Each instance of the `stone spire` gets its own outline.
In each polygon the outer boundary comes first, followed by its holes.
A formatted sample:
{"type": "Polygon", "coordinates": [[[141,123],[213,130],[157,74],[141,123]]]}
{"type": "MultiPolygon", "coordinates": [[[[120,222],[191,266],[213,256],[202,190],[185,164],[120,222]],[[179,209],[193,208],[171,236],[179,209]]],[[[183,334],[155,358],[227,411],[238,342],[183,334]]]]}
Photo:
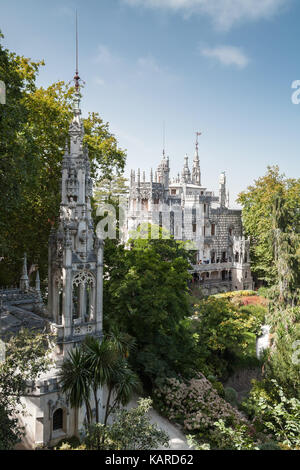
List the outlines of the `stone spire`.
{"type": "Polygon", "coordinates": [[[161,162],[158,167],[157,171],[158,177],[158,182],[163,184],[165,188],[165,190],[168,190],[169,184],[169,176],[170,172],[169,161],[169,157],[166,157],[165,152],[163,149],[163,153],[161,162]]]}
{"type": "Polygon", "coordinates": [[[20,289],[25,292],[27,292],[29,289],[29,280],[27,268],[27,255],[28,254],[24,253],[22,275],[20,279],[20,289]]]}
{"type": "Polygon", "coordinates": [[[226,185],[226,173],[224,172],[222,172],[219,179],[219,189],[220,207],[225,209],[227,200],[226,185]]]}
{"type": "Polygon", "coordinates": [[[193,165],[192,176],[192,180],[193,184],[201,186],[201,172],[200,168],[199,151],[199,146],[198,137],[202,134],[197,132],[196,135],[196,142],[194,160],[193,165]]]}
{"type": "Polygon", "coordinates": [[[37,270],[36,274],[35,289],[38,292],[40,292],[40,279],[39,270],[37,270]]]}
{"type": "Polygon", "coordinates": [[[184,166],[182,172],[182,179],[181,177],[182,183],[188,184],[186,183],[191,183],[191,174],[188,163],[188,155],[186,154],[184,158],[184,166]]]}
{"type": "Polygon", "coordinates": [[[53,231],[49,240],[48,287],[48,309],[54,323],[61,326],[59,339],[64,355],[87,335],[100,337],[102,333],[103,287],[103,244],[101,228],[97,232],[98,237],[95,237],[92,217],[91,200],[93,189],[88,150],[83,144],[84,134],[84,128],[81,116],[80,101],[80,82],[77,59],[76,65],[75,84],[75,91],[73,103],[73,116],[69,129],[69,135],[62,164],[60,213],[58,229],[53,231]]]}

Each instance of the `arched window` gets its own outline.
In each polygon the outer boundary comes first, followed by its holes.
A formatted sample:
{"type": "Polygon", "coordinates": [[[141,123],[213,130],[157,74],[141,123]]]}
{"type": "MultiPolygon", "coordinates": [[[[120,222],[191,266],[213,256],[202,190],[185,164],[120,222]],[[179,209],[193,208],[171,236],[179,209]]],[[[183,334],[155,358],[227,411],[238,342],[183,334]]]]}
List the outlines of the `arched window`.
{"type": "Polygon", "coordinates": [[[73,301],[73,320],[82,319],[80,320],[86,322],[90,321],[94,319],[95,292],[95,280],[93,276],[90,272],[86,271],[80,271],[74,275],[73,282],[72,303],[73,301]]]}
{"type": "Polygon", "coordinates": [[[63,409],[59,408],[53,414],[53,431],[63,430],[63,409]]]}

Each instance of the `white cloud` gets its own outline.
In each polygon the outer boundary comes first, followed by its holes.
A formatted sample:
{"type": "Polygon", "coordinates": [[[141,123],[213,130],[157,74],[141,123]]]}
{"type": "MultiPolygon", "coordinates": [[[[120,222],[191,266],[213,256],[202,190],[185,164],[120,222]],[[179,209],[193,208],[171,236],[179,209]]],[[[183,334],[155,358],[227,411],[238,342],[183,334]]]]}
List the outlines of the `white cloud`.
{"type": "Polygon", "coordinates": [[[197,14],[205,15],[210,17],[217,29],[228,30],[236,23],[243,21],[254,21],[262,19],[268,19],[280,11],[284,7],[288,6],[292,0],[120,0],[124,3],[134,6],[141,6],[151,8],[158,8],[177,12],[181,12],[186,16],[197,14]]]}
{"type": "Polygon", "coordinates": [[[95,76],[94,81],[97,85],[102,86],[106,83],[105,82],[102,78],[98,77],[96,77],[95,76]]]}
{"type": "Polygon", "coordinates": [[[99,63],[105,64],[109,64],[116,61],[116,56],[114,56],[106,45],[101,44],[101,45],[98,46],[98,50],[97,55],[95,59],[96,62],[99,63]]]}
{"type": "Polygon", "coordinates": [[[244,53],[241,48],[225,45],[221,45],[216,47],[210,48],[202,48],[200,51],[203,56],[211,58],[218,60],[222,64],[228,66],[232,65],[240,68],[244,68],[249,64],[249,59],[244,53]]]}
{"type": "Polygon", "coordinates": [[[149,72],[157,74],[163,73],[164,72],[161,66],[159,65],[158,64],[154,58],[150,56],[146,56],[148,57],[142,57],[138,59],[137,63],[140,69],[140,70],[149,72]]]}

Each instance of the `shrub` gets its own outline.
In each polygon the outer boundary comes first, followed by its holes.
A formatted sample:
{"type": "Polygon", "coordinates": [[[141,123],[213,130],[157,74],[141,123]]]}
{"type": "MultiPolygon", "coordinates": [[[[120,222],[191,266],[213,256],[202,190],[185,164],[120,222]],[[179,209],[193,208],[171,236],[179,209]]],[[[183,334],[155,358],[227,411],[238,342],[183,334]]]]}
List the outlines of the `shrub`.
{"type": "Polygon", "coordinates": [[[264,443],[259,446],[259,450],[265,450],[263,451],[272,450],[282,450],[280,446],[274,441],[269,441],[264,443]]]}
{"type": "Polygon", "coordinates": [[[222,418],[227,425],[242,423],[246,424],[246,421],[240,413],[227,402],[221,398],[210,382],[205,378],[203,374],[198,374],[195,378],[187,382],[184,382],[174,378],[166,380],[164,385],[154,391],[155,402],[162,413],[172,421],[176,421],[183,425],[187,431],[209,433],[214,427],[214,423],[222,418]]]}
{"type": "Polygon", "coordinates": [[[61,450],[67,450],[76,449],[79,445],[80,447],[80,441],[78,437],[74,436],[71,436],[73,437],[63,439],[59,441],[59,443],[55,447],[61,450]]]}
{"type": "Polygon", "coordinates": [[[225,400],[233,406],[236,406],[238,402],[238,395],[235,389],[231,387],[226,387],[224,390],[224,396],[225,400]]]}

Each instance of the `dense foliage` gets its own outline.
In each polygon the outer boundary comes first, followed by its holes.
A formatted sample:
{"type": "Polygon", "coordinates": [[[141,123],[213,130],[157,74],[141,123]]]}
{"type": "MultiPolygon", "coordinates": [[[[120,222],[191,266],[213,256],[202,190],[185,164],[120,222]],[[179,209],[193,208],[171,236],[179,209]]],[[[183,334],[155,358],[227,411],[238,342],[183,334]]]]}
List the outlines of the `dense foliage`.
{"type": "Polygon", "coordinates": [[[123,245],[110,240],[105,242],[105,267],[104,310],[108,313],[104,319],[107,329],[109,325],[117,325],[136,339],[137,347],[131,356],[131,361],[135,368],[146,384],[152,386],[157,377],[170,376],[182,373],[188,374],[193,364],[193,353],[194,341],[190,332],[186,326],[186,322],[190,314],[188,287],[189,272],[188,253],[178,242],[171,240],[151,240],[137,239],[131,241],[131,250],[126,250],[123,245]]]}
{"type": "MultiPolygon", "coordinates": [[[[265,313],[265,309],[262,307],[251,306],[237,307],[231,302],[225,299],[214,297],[210,297],[194,304],[194,316],[191,326],[197,346],[197,352],[199,359],[198,365],[203,372],[216,374],[220,377],[226,378],[239,364],[244,363],[255,365],[259,365],[255,358],[255,346],[256,334],[260,332],[260,327],[263,322],[265,313]]],[[[238,299],[235,295],[233,298],[238,299]]]]}
{"type": "Polygon", "coordinates": [[[37,333],[27,330],[21,330],[19,334],[14,337],[6,344],[5,359],[0,365],[0,450],[11,450],[22,438],[24,431],[19,419],[24,413],[22,405],[21,397],[25,395],[28,388],[28,382],[34,381],[41,374],[47,371],[51,364],[50,355],[50,345],[51,337],[43,333],[37,333]]]}
{"type": "Polygon", "coordinates": [[[238,202],[243,206],[243,222],[246,234],[251,237],[251,267],[252,271],[255,275],[256,279],[261,280],[271,285],[278,279],[278,272],[276,268],[276,254],[274,250],[274,210],[276,210],[276,201],[281,200],[285,216],[281,218],[280,225],[285,224],[284,233],[290,233],[299,232],[300,222],[300,179],[295,179],[287,178],[281,174],[278,167],[269,167],[266,175],[255,181],[253,185],[239,195],[238,202]]]}
{"type": "Polygon", "coordinates": [[[62,443],[58,448],[60,450],[139,450],[152,450],[161,447],[167,447],[169,438],[165,432],[159,429],[156,424],[152,424],[148,415],[152,403],[151,399],[139,399],[138,406],[128,409],[118,409],[114,414],[113,424],[107,425],[98,423],[91,426],[83,437],[81,443],[74,440],[70,440],[62,443]]]}

